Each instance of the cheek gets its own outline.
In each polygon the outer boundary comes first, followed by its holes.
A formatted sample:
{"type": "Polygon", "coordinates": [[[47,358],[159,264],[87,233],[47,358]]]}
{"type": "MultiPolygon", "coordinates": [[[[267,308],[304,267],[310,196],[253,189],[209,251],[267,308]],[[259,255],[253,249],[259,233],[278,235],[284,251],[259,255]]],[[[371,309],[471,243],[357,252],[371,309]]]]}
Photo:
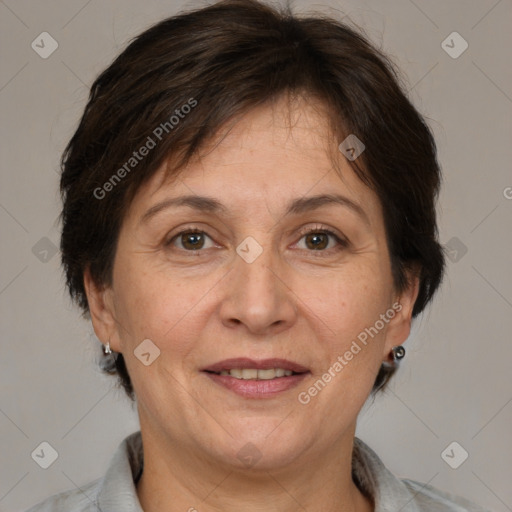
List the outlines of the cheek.
{"type": "Polygon", "coordinates": [[[309,304],[323,322],[327,330],[339,343],[343,344],[356,337],[361,331],[375,323],[387,310],[391,306],[392,289],[391,282],[389,278],[380,267],[379,262],[375,261],[373,265],[356,266],[340,270],[322,282],[314,288],[304,288],[304,293],[308,294],[304,302],[309,304]]]}
{"type": "Polygon", "coordinates": [[[378,262],[375,262],[374,271],[369,267],[340,274],[332,277],[327,286],[322,286],[321,292],[313,297],[310,291],[309,302],[316,305],[310,309],[318,319],[316,323],[317,343],[322,346],[322,360],[314,382],[320,380],[326,384],[324,389],[321,383],[317,386],[323,391],[317,393],[315,384],[304,392],[310,396],[315,396],[317,407],[329,407],[334,423],[344,422],[348,416],[357,414],[371,391],[381,362],[386,333],[387,324],[382,322],[381,316],[390,311],[392,292],[391,281],[380,270],[378,262]]]}
{"type": "Polygon", "coordinates": [[[322,345],[323,356],[319,374],[315,377],[330,382],[319,403],[333,403],[340,404],[340,408],[334,406],[337,414],[344,415],[343,407],[352,407],[354,411],[358,410],[370,392],[381,363],[387,324],[382,324],[381,315],[388,311],[392,303],[392,282],[385,270],[385,265],[373,258],[371,264],[348,266],[333,276],[327,282],[317,289],[315,296],[311,295],[304,301],[315,305],[311,308],[320,321],[316,322],[317,342],[322,345]],[[382,328],[375,330],[376,321],[382,328]]]}
{"type": "Polygon", "coordinates": [[[202,308],[202,298],[207,290],[213,287],[214,281],[210,283],[211,277],[193,278],[183,279],[178,273],[164,272],[158,269],[152,269],[151,265],[141,259],[140,265],[133,261],[130,265],[119,261],[118,271],[120,277],[116,291],[116,310],[119,322],[124,328],[121,334],[124,345],[128,344],[132,350],[145,339],[151,339],[162,351],[162,356],[171,351],[175,366],[192,350],[194,341],[199,335],[203,327],[200,319],[205,318],[202,308]]]}

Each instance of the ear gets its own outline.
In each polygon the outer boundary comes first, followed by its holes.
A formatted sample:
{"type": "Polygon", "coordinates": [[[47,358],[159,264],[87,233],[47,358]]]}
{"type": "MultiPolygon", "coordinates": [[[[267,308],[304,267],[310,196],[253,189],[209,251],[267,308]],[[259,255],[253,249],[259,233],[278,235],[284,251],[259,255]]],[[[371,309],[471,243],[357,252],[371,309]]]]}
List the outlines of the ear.
{"type": "Polygon", "coordinates": [[[113,297],[113,292],[111,288],[98,285],[91,276],[89,265],[84,272],[84,287],[86,292],[90,314],[94,330],[99,340],[105,344],[109,342],[113,351],[120,352],[120,342],[118,332],[118,323],[116,319],[113,297]]]}
{"type": "Polygon", "coordinates": [[[419,291],[419,270],[416,268],[406,271],[406,275],[408,284],[406,288],[399,294],[393,304],[392,308],[395,312],[395,316],[390,320],[387,329],[383,357],[383,361],[389,361],[391,349],[395,346],[403,344],[407,339],[410,333],[412,318],[412,313],[419,291]]]}

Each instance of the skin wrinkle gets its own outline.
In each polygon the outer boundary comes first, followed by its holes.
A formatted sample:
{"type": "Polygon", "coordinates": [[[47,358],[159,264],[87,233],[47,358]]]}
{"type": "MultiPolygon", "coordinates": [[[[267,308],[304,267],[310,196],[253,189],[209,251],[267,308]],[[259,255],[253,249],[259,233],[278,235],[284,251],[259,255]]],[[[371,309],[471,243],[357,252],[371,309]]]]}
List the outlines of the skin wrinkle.
{"type": "Polygon", "coordinates": [[[263,107],[245,116],[222,142],[198,163],[190,164],[173,187],[165,183],[159,173],[137,192],[122,225],[114,266],[112,287],[100,291],[86,275],[87,294],[96,296],[90,313],[99,339],[110,339],[112,349],[123,354],[136,392],[145,456],[144,471],[136,489],[145,512],[189,510],[203,496],[209,496],[199,507],[200,512],[245,510],[296,511],[299,504],[309,511],[368,512],[374,509],[351,479],[351,456],[357,416],[369,394],[381,364],[392,348],[407,339],[417,285],[400,295],[402,309],[307,406],[299,404],[296,396],[318,380],[364,328],[374,324],[396,299],[382,213],[377,196],[357,178],[347,163],[341,160],[342,180],[335,172],[323,173],[330,164],[326,144],[328,125],[312,106],[301,102],[293,113],[297,116],[292,129],[276,115],[282,111],[263,107]],[[200,369],[223,359],[243,356],[257,359],[279,357],[296,361],[310,369],[311,374],[297,387],[268,400],[245,399],[213,383],[200,369]],[[217,198],[230,209],[230,216],[219,219],[184,209],[166,212],[159,221],[142,229],[136,222],[150,206],[163,198],[192,192],[217,198]],[[296,247],[299,228],[318,224],[345,232],[352,245],[321,258],[296,247]],[[281,210],[294,198],[337,192],[364,206],[371,226],[337,206],[325,206],[316,211],[284,218],[281,210]],[[219,250],[204,249],[204,255],[187,257],[179,249],[162,246],[167,235],[196,224],[222,246],[219,250]],[[246,236],[253,236],[265,251],[250,265],[235,253],[235,248],[246,236]],[[135,348],[148,337],[162,350],[160,356],[147,368],[132,355],[135,348]],[[247,442],[256,445],[263,456],[256,466],[247,470],[236,455],[247,442]],[[120,332],[113,316],[128,329],[120,332]]]}

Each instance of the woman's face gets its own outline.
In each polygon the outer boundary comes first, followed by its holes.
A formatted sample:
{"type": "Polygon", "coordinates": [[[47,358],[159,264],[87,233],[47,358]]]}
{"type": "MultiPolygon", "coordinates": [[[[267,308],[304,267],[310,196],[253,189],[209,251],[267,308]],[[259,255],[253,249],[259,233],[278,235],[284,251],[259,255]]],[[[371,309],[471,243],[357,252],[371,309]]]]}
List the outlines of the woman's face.
{"type": "Polygon", "coordinates": [[[288,126],[285,102],[278,109],[262,108],[245,116],[220,143],[200,160],[191,163],[175,183],[164,182],[162,169],[138,192],[127,213],[120,233],[114,265],[112,287],[97,293],[88,285],[93,320],[97,336],[123,355],[137,396],[141,427],[154,439],[221,463],[243,467],[251,457],[263,468],[275,468],[327,452],[343,439],[353,437],[356,417],[369,394],[379,368],[393,346],[402,343],[408,335],[414,292],[399,296],[394,289],[381,207],[375,194],[356,177],[340,153],[341,180],[327,154],[327,146],[342,142],[329,139],[326,123],[317,110],[302,102],[293,115],[291,132],[288,126]]]}

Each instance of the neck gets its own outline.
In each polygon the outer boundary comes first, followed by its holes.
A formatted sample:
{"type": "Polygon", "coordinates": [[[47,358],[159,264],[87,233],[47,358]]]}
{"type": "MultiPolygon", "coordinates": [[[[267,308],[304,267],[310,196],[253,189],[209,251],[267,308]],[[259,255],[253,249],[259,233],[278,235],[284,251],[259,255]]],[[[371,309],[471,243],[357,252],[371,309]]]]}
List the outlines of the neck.
{"type": "Polygon", "coordinates": [[[237,512],[241,510],[248,512],[296,512],[301,509],[310,512],[374,512],[374,504],[364,496],[352,480],[352,464],[353,434],[330,448],[326,453],[309,460],[294,461],[286,467],[275,470],[242,470],[225,467],[183,448],[183,444],[166,442],[162,445],[144,431],[141,424],[144,453],[144,470],[137,486],[137,493],[144,512],[155,512],[163,510],[170,512],[237,512]]]}

